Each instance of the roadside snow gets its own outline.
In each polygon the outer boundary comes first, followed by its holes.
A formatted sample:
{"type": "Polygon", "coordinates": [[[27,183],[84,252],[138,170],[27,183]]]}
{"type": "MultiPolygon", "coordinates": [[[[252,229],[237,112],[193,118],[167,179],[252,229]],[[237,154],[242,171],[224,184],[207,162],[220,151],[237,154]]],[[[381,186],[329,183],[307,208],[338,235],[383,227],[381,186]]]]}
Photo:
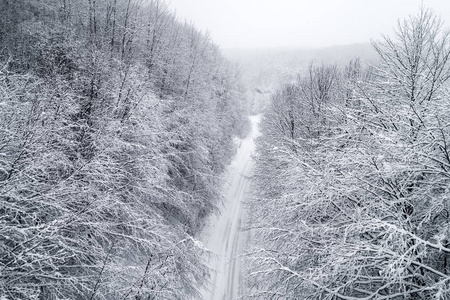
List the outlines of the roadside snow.
{"type": "Polygon", "coordinates": [[[247,216],[247,211],[243,206],[242,202],[250,192],[250,179],[252,175],[254,162],[251,157],[255,148],[254,139],[259,135],[258,124],[261,116],[251,116],[252,131],[247,138],[243,139],[239,144],[236,155],[227,171],[226,180],[223,190],[224,201],[220,215],[211,217],[209,224],[205,230],[203,236],[203,244],[215,254],[208,262],[209,267],[215,271],[211,279],[211,283],[207,290],[202,291],[203,300],[229,300],[234,299],[243,294],[241,266],[242,259],[240,255],[246,246],[249,239],[249,233],[241,229],[246,226],[247,216]]]}

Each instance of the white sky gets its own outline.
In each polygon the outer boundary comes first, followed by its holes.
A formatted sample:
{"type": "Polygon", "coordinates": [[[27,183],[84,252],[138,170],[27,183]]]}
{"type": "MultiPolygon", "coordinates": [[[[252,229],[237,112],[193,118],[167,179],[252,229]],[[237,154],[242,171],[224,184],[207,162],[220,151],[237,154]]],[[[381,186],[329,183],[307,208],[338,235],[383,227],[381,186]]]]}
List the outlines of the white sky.
{"type": "Polygon", "coordinates": [[[425,7],[431,8],[444,20],[446,28],[450,28],[450,0],[281,0],[166,0],[180,18],[194,23],[198,28],[209,32],[215,43],[224,48],[316,47],[320,47],[365,42],[369,42],[370,38],[379,39],[381,33],[390,35],[398,19],[405,19],[408,15],[417,13],[422,2],[425,7]]]}

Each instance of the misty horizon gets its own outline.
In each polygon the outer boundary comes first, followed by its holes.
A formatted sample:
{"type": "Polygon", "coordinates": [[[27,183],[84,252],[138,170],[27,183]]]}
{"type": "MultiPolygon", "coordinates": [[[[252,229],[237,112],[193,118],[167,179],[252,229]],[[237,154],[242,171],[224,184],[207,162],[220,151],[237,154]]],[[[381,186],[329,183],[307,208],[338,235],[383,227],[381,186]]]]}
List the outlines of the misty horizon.
{"type": "Polygon", "coordinates": [[[204,32],[208,33],[216,44],[223,49],[259,49],[263,48],[288,49],[319,48],[364,43],[380,39],[382,34],[392,34],[397,22],[417,13],[423,7],[432,10],[437,13],[448,26],[447,21],[450,15],[450,4],[444,0],[403,0],[391,1],[387,0],[371,1],[326,0],[316,1],[307,1],[283,0],[275,2],[271,1],[241,0],[221,0],[217,1],[201,0],[170,0],[169,6],[181,20],[191,23],[204,32]]]}

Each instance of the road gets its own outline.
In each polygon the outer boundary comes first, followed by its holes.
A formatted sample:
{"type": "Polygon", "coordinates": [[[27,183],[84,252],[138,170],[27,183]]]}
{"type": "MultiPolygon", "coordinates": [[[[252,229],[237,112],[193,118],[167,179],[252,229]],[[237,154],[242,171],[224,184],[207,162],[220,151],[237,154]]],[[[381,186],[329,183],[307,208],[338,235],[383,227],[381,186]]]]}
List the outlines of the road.
{"type": "Polygon", "coordinates": [[[226,179],[223,191],[223,195],[224,201],[220,215],[212,217],[205,231],[202,243],[214,254],[208,263],[210,268],[214,270],[208,290],[202,291],[203,300],[228,300],[235,299],[243,294],[242,261],[241,255],[248,242],[250,237],[249,232],[241,229],[246,226],[247,215],[247,211],[242,202],[250,194],[250,179],[252,175],[254,162],[253,163],[252,155],[255,149],[254,139],[259,133],[258,126],[259,120],[259,116],[251,116],[252,130],[248,137],[239,141],[237,152],[233,160],[226,173],[226,179]]]}

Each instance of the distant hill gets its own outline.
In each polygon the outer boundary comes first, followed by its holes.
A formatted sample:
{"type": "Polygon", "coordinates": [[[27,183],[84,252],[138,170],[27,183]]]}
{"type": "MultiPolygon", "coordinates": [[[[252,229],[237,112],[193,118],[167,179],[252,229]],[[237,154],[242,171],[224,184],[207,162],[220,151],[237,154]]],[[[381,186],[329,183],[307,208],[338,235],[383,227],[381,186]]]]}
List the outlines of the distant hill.
{"type": "Polygon", "coordinates": [[[370,43],[361,43],[357,44],[344,45],[321,48],[311,48],[289,49],[280,48],[266,49],[223,49],[224,55],[230,59],[244,64],[251,63],[259,63],[263,62],[270,63],[280,63],[290,66],[307,63],[308,65],[311,60],[317,63],[333,64],[334,63],[340,65],[348,63],[352,59],[356,57],[368,62],[373,62],[377,60],[377,54],[370,43]]]}
{"type": "Polygon", "coordinates": [[[272,91],[278,88],[281,84],[295,80],[298,74],[305,72],[311,63],[318,64],[336,64],[342,66],[347,64],[350,60],[358,57],[364,62],[371,64],[376,63],[378,59],[377,54],[370,43],[364,43],[313,49],[224,49],[223,52],[227,58],[238,63],[241,67],[242,75],[248,91],[248,96],[253,100],[255,106],[263,106],[272,91]]]}

